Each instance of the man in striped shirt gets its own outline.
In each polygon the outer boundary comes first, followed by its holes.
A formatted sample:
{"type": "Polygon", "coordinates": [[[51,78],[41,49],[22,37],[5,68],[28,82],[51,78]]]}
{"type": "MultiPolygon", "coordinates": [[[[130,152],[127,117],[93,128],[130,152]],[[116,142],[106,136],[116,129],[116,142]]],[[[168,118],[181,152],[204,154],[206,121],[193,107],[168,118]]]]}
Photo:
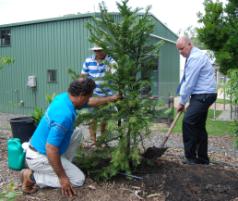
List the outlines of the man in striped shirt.
{"type": "MultiPolygon", "coordinates": [[[[90,78],[94,80],[96,84],[96,88],[94,90],[94,96],[104,97],[105,96],[109,96],[113,94],[112,90],[110,88],[103,86],[105,73],[108,72],[114,73],[115,71],[115,67],[117,64],[114,59],[106,54],[101,47],[95,46],[91,48],[91,49],[95,54],[87,58],[83,64],[83,67],[81,72],[81,76],[90,78]]],[[[96,136],[97,124],[96,120],[93,120],[89,127],[90,136],[93,141],[93,145],[96,145],[96,136]]],[[[106,128],[106,122],[101,122],[101,134],[105,132],[106,128]]]]}

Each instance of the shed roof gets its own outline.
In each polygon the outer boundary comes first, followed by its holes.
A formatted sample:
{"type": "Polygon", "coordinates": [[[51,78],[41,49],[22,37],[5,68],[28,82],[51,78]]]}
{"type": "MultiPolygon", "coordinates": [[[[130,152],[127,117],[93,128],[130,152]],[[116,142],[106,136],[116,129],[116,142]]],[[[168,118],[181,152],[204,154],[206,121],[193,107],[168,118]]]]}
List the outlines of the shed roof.
{"type": "MultiPolygon", "coordinates": [[[[70,14],[59,17],[58,17],[43,19],[28,21],[20,22],[5,24],[0,25],[0,28],[13,27],[26,25],[35,24],[51,22],[57,21],[61,21],[75,19],[86,18],[90,18],[94,16],[99,16],[100,14],[101,13],[97,13],[93,12],[95,13],[87,13],[83,14],[77,13],[79,14],[70,14]]],[[[151,16],[163,26],[167,29],[177,37],[177,35],[163,23],[152,14],[150,14],[151,16]]],[[[111,14],[115,15],[119,15],[119,13],[117,12],[111,12],[111,14]]],[[[140,14],[143,15],[143,13],[140,14]]]]}
{"type": "Polygon", "coordinates": [[[88,13],[86,14],[71,14],[65,15],[61,17],[59,17],[43,19],[29,21],[19,22],[7,24],[0,25],[0,28],[7,27],[11,27],[27,25],[36,24],[51,22],[57,21],[61,21],[73,19],[88,18],[93,17],[91,16],[95,16],[98,14],[96,13],[88,13]]]}

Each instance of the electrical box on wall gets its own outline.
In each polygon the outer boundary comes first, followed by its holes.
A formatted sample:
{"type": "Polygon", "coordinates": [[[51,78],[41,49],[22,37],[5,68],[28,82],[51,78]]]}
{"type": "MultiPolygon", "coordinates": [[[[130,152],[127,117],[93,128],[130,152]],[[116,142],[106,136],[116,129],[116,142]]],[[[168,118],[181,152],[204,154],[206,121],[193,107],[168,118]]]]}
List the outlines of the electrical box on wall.
{"type": "Polygon", "coordinates": [[[28,87],[32,87],[32,88],[37,86],[36,77],[35,75],[29,75],[27,81],[27,85],[28,87]]]}

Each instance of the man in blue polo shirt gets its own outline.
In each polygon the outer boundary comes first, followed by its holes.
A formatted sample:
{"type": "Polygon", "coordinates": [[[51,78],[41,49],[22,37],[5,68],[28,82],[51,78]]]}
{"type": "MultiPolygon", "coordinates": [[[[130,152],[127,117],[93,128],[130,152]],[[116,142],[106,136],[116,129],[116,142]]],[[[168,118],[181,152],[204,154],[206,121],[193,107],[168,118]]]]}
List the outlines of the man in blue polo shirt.
{"type": "MultiPolygon", "coordinates": [[[[101,47],[95,45],[95,46],[90,49],[95,52],[95,54],[87,58],[83,64],[83,67],[81,72],[81,76],[90,78],[94,80],[96,84],[96,87],[94,91],[93,96],[98,97],[102,97],[114,94],[110,88],[103,86],[105,87],[102,86],[105,81],[104,82],[104,77],[106,72],[114,73],[116,68],[117,64],[114,59],[106,54],[101,47]]],[[[96,145],[96,138],[97,122],[95,119],[90,123],[89,130],[91,138],[93,141],[93,145],[96,145]]],[[[106,129],[106,122],[101,122],[100,129],[102,134],[103,133],[104,133],[106,129]]],[[[93,112],[94,108],[89,110],[91,111],[89,112],[93,112]]]]}
{"type": "Polygon", "coordinates": [[[72,186],[80,186],[84,184],[85,177],[82,171],[71,162],[75,153],[76,148],[79,146],[80,139],[82,135],[82,132],[79,127],[74,130],[74,126],[76,115],[76,109],[80,109],[89,106],[98,106],[110,102],[115,101],[119,98],[117,95],[97,98],[91,98],[91,97],[96,86],[94,80],[86,78],[74,81],[69,86],[68,91],[58,95],[49,106],[39,124],[30,141],[30,144],[26,152],[26,159],[29,169],[23,169],[21,173],[22,187],[23,192],[28,193],[32,193],[36,191],[36,186],[43,187],[49,186],[52,187],[57,187],[61,188],[62,192],[65,196],[72,196],[76,194],[72,186]]]}

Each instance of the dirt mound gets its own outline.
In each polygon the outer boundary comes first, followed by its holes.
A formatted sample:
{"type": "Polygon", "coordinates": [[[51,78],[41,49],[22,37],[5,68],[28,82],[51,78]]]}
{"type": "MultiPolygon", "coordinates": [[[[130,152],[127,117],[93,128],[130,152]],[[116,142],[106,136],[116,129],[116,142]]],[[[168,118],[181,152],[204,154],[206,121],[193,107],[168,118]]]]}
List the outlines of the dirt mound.
{"type": "MultiPolygon", "coordinates": [[[[88,201],[92,200],[103,201],[125,201],[134,200],[181,201],[231,201],[238,197],[238,176],[237,169],[230,167],[215,165],[184,165],[177,162],[166,160],[158,160],[155,166],[146,165],[142,166],[137,172],[133,174],[130,181],[123,176],[114,177],[113,181],[104,183],[97,183],[88,178],[84,187],[76,189],[78,196],[73,200],[88,201]]],[[[59,190],[46,189],[42,189],[34,195],[29,196],[29,195],[18,197],[18,201],[35,200],[66,200],[61,195],[59,190]]]]}
{"type": "Polygon", "coordinates": [[[153,170],[148,169],[144,169],[144,178],[143,182],[144,190],[147,194],[147,198],[150,194],[154,194],[161,190],[164,193],[166,200],[171,201],[200,201],[198,200],[207,201],[222,201],[231,200],[238,196],[238,177],[237,170],[224,168],[217,165],[184,165],[179,163],[166,160],[158,161],[158,166],[153,168],[153,170]]]}

